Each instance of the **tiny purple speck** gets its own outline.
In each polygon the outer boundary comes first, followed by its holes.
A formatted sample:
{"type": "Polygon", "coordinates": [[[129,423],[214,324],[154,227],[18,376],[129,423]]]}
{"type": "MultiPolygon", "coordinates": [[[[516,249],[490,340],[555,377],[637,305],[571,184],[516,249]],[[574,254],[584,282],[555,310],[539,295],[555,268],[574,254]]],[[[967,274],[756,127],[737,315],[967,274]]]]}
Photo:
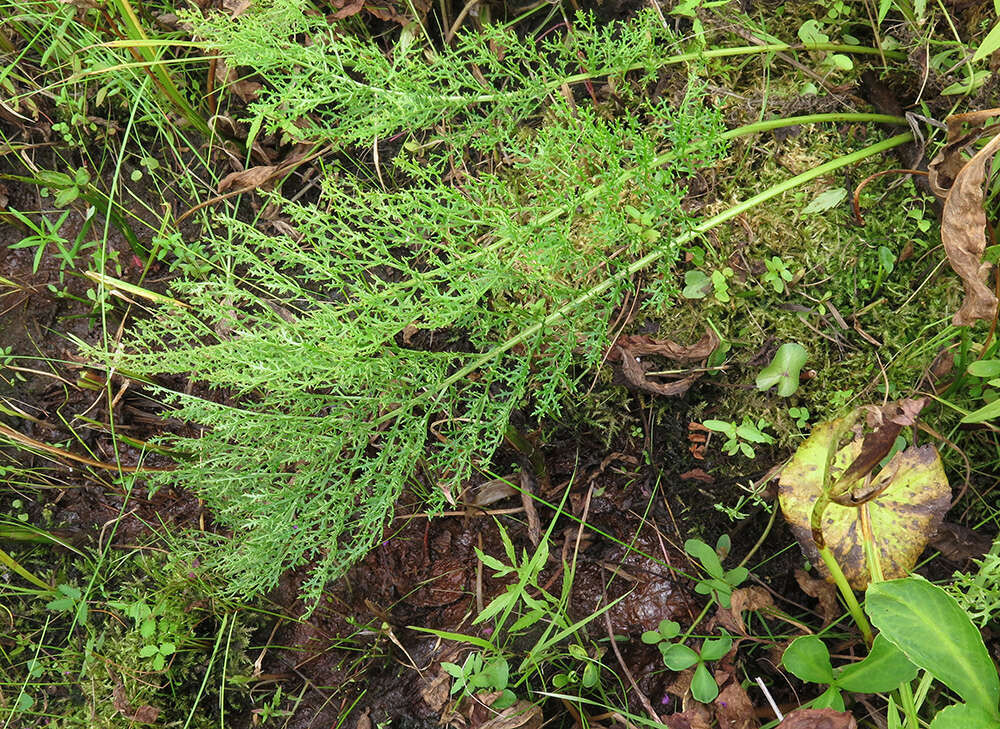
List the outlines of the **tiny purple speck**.
{"type": "Polygon", "coordinates": [[[661,704],[665,705],[669,705],[669,704],[671,700],[669,695],[665,694],[661,700],[661,704]]]}

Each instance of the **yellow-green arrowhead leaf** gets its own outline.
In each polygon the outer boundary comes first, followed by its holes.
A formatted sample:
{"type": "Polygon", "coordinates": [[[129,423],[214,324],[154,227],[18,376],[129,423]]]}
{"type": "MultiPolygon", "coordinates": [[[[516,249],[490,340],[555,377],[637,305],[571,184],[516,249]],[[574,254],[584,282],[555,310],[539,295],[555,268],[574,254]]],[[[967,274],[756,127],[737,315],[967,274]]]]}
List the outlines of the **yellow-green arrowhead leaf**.
{"type": "MultiPolygon", "coordinates": [[[[852,587],[863,591],[871,579],[865,562],[862,536],[861,509],[867,510],[875,547],[886,579],[906,576],[937,529],[950,504],[950,489],[937,450],[931,445],[909,448],[896,454],[881,472],[874,476],[871,485],[854,484],[855,492],[871,492],[885,486],[877,497],[860,506],[844,506],[831,502],[823,512],[822,535],[852,587]]],[[[779,501],[784,515],[807,557],[826,573],[813,540],[810,522],[813,507],[822,492],[827,455],[841,429],[842,420],[833,420],[816,426],[785,468],[780,478],[779,501]]],[[[833,462],[827,485],[832,484],[861,452],[863,440],[859,437],[839,450],[833,462]]]]}

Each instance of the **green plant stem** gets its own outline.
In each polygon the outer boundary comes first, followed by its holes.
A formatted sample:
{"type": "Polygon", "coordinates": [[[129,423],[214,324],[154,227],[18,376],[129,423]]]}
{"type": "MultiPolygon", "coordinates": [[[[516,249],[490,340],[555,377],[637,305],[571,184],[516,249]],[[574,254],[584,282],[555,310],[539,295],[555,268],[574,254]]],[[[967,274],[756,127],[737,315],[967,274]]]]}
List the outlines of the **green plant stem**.
{"type": "MultiPolygon", "coordinates": [[[[487,363],[533,337],[546,328],[560,321],[569,313],[656,262],[670,250],[674,250],[674,246],[664,246],[638,259],[629,266],[586,291],[554,312],[483,354],[477,357],[432,389],[413,399],[407,407],[411,407],[433,398],[487,363]]],[[[825,163],[786,180],[704,221],[676,237],[673,241],[675,245],[681,245],[759,205],[816,178],[884,152],[911,141],[914,136],[909,132],[897,135],[871,146],[825,163]]],[[[400,410],[393,410],[381,416],[376,422],[380,424],[396,417],[400,410]]]]}
{"type": "Polygon", "coordinates": [[[830,572],[845,602],[852,617],[861,631],[867,646],[870,648],[874,639],[871,626],[862,610],[852,589],[830,549],[825,545],[819,549],[819,555],[830,572]]]}
{"type": "Polygon", "coordinates": [[[900,704],[906,717],[906,723],[907,729],[919,729],[919,722],[916,709],[912,687],[909,683],[902,683],[899,687],[897,691],[900,704]]]}
{"type": "MultiPolygon", "coordinates": [[[[734,128],[721,134],[720,139],[727,142],[737,138],[786,127],[820,123],[846,123],[850,122],[879,123],[906,126],[908,122],[902,117],[882,114],[862,113],[825,113],[766,120],[734,128]]],[[[537,219],[534,224],[539,227],[550,223],[567,213],[567,208],[561,207],[553,210],[537,219]]],[[[604,193],[606,185],[601,185],[589,190],[581,196],[581,202],[590,202],[604,193]]],[[[673,160],[675,153],[671,151],[657,156],[651,161],[651,166],[656,167],[669,163],[673,160]]],[[[615,182],[618,186],[632,179],[634,172],[628,171],[619,176],[615,182]]],[[[707,146],[711,143],[700,139],[689,146],[692,152],[707,146]]]]}

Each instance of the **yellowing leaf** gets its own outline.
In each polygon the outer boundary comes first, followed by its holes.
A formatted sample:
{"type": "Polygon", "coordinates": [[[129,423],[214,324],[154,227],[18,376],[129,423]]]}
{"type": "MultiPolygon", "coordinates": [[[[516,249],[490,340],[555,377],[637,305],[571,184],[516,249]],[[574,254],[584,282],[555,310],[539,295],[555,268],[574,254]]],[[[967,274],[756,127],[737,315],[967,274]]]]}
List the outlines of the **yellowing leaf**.
{"type": "MultiPolygon", "coordinates": [[[[830,503],[822,514],[822,536],[852,586],[862,591],[871,579],[864,559],[862,516],[866,516],[885,579],[907,576],[950,505],[950,489],[936,447],[925,445],[900,451],[867,485],[863,480],[854,484],[852,493],[861,502],[866,494],[879,493],[875,498],[855,506],[830,503]]],[[[823,489],[827,455],[841,429],[842,419],[817,425],[783,471],[780,479],[779,500],[783,514],[810,561],[826,574],[812,535],[810,523],[813,508],[823,489]]],[[[858,437],[838,451],[831,467],[832,473],[827,485],[832,484],[861,453],[864,438],[858,437]]]]}

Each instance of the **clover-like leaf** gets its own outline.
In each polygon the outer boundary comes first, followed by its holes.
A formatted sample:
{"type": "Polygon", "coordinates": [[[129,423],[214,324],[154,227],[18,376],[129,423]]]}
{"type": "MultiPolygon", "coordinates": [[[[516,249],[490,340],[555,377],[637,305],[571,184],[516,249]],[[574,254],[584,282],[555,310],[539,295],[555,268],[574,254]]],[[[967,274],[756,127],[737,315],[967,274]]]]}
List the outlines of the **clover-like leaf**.
{"type": "MultiPolygon", "coordinates": [[[[866,510],[874,545],[886,579],[902,577],[909,573],[930,537],[934,534],[950,504],[950,488],[937,451],[931,444],[899,451],[862,491],[879,495],[858,506],[845,506],[831,502],[824,511],[821,525],[823,538],[854,589],[863,590],[870,581],[863,549],[862,510],[866,510]]],[[[813,507],[824,488],[824,474],[829,450],[837,446],[836,439],[843,421],[835,420],[816,426],[785,468],[780,478],[779,501],[784,515],[809,560],[826,573],[813,540],[810,522],[813,507]]],[[[828,486],[855,461],[862,450],[863,438],[857,438],[838,451],[833,463],[828,486]]]]}
{"type": "Polygon", "coordinates": [[[802,345],[795,343],[785,343],[778,349],[769,365],[759,373],[756,379],[756,385],[759,390],[766,391],[777,384],[777,394],[782,397],[789,397],[798,389],[800,373],[807,360],[808,355],[807,351],[802,345]]]}
{"type": "Polygon", "coordinates": [[[730,649],[732,645],[732,640],[728,635],[721,638],[706,640],[701,648],[700,655],[702,661],[715,661],[721,659],[730,649]]]}
{"type": "Polygon", "coordinates": [[[718,686],[711,674],[703,663],[699,663],[692,678],[691,687],[692,696],[698,701],[704,703],[709,703],[715,700],[719,693],[718,686]]]}
{"type": "Polygon", "coordinates": [[[699,656],[693,649],[680,643],[676,643],[662,649],[664,665],[674,671],[682,671],[694,665],[699,662],[699,656]]]}

